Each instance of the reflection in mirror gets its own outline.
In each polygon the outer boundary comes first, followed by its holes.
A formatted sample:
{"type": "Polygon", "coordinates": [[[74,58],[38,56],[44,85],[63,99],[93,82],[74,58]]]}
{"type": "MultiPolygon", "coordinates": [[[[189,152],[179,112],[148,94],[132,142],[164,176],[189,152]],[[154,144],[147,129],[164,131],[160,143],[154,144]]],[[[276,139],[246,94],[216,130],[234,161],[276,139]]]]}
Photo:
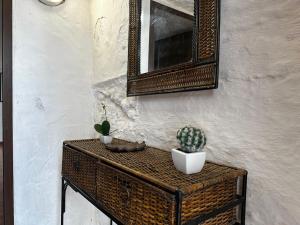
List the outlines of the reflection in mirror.
{"type": "Polygon", "coordinates": [[[192,44],[194,20],[194,0],[142,0],[141,12],[140,61],[140,70],[141,74],[154,71],[183,63],[192,61],[192,44]]]}

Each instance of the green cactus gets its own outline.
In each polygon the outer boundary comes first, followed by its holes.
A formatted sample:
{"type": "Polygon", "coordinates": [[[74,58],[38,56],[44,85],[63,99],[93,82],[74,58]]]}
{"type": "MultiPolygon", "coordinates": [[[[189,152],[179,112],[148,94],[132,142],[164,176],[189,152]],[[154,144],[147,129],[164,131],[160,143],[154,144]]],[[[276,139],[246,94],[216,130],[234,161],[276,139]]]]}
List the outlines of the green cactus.
{"type": "Polygon", "coordinates": [[[187,126],[177,131],[177,139],[181,147],[179,150],[180,150],[187,153],[191,153],[198,152],[202,151],[204,147],[206,144],[206,137],[203,130],[201,129],[197,129],[193,127],[189,127],[187,126]]]}
{"type": "Polygon", "coordinates": [[[102,106],[102,107],[104,111],[105,115],[105,120],[101,123],[103,124],[95,124],[94,126],[95,130],[104,136],[109,136],[110,134],[110,124],[108,120],[107,119],[106,107],[103,103],[102,106]]]}

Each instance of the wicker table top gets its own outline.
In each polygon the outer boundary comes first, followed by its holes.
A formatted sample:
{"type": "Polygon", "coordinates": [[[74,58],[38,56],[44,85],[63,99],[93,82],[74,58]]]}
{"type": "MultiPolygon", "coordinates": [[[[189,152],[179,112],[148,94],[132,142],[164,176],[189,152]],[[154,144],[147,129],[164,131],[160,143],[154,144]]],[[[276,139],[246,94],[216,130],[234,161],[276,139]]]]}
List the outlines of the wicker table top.
{"type": "MultiPolygon", "coordinates": [[[[179,189],[185,194],[198,190],[233,177],[237,177],[245,175],[247,172],[244,170],[210,162],[206,162],[203,170],[199,173],[191,175],[186,175],[176,170],[173,164],[170,152],[147,146],[145,150],[139,152],[117,153],[112,152],[106,149],[104,145],[97,139],[90,139],[84,140],[65,141],[64,144],[94,157],[123,170],[155,184],[172,192],[174,192],[179,189]]],[[[122,143],[127,142],[119,139],[114,139],[113,142],[122,143]]]]}

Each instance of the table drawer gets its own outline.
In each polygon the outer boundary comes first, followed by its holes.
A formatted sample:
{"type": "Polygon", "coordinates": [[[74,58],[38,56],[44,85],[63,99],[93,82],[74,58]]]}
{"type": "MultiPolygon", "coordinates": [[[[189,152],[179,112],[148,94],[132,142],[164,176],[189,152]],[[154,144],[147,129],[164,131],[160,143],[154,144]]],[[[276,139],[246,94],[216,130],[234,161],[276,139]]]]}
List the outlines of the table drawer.
{"type": "MultiPolygon", "coordinates": [[[[184,196],[182,201],[182,205],[181,216],[182,223],[185,223],[195,218],[200,215],[210,213],[215,210],[223,207],[227,204],[235,200],[237,193],[237,185],[238,183],[237,178],[231,178],[229,179],[225,179],[220,182],[200,190],[184,196]]],[[[236,209],[234,208],[222,214],[219,214],[216,218],[209,220],[204,223],[206,225],[229,225],[234,223],[237,219],[236,209]]]]}
{"type": "Polygon", "coordinates": [[[141,224],[145,224],[149,225],[153,224],[170,225],[175,224],[175,196],[158,188],[139,179],[122,172],[105,164],[98,163],[97,168],[97,199],[99,202],[108,211],[124,224],[130,224],[134,225],[141,224]]]}
{"type": "Polygon", "coordinates": [[[62,172],[63,176],[69,180],[75,185],[87,192],[87,193],[93,197],[97,196],[96,195],[96,159],[93,158],[85,154],[81,153],[66,146],[64,146],[63,153],[63,163],[62,172]]]}

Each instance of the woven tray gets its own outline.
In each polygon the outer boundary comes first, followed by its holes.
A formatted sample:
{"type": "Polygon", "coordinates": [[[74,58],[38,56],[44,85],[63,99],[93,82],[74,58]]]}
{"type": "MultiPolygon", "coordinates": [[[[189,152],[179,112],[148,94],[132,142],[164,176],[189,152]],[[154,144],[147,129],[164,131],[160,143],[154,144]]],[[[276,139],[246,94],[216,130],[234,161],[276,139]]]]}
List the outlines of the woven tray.
{"type": "Polygon", "coordinates": [[[133,152],[140,151],[144,150],[146,146],[145,143],[146,142],[139,143],[135,142],[137,143],[128,143],[124,144],[116,143],[107,144],[105,145],[106,149],[110,150],[110,151],[118,153],[125,152],[133,152]]]}

